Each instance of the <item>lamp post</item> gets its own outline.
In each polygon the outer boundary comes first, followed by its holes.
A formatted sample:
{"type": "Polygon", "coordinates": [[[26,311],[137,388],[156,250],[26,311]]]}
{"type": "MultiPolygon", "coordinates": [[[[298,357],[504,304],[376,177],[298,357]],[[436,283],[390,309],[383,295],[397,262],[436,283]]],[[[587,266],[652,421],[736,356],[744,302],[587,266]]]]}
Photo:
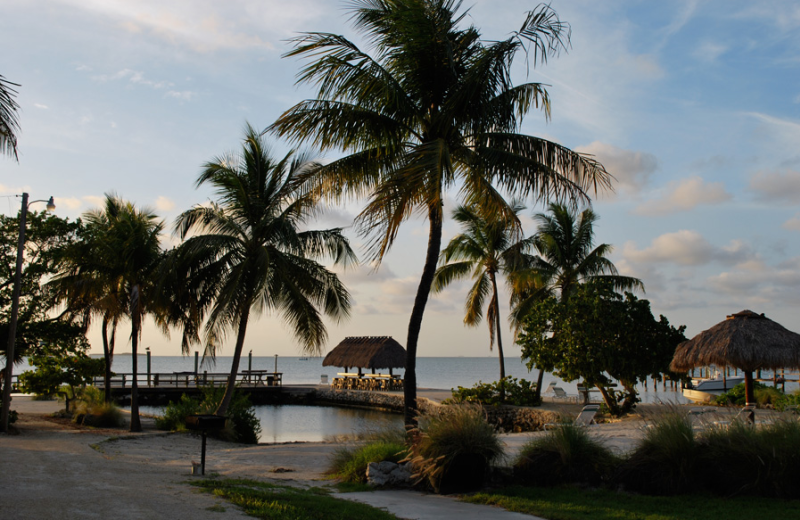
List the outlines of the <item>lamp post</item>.
{"type": "Polygon", "coordinates": [[[0,431],[7,432],[10,406],[10,398],[17,323],[18,319],[20,290],[28,209],[31,204],[39,202],[47,202],[47,210],[52,211],[56,208],[52,195],[49,200],[39,200],[28,202],[29,194],[23,191],[20,215],[19,234],[18,246],[12,298],[12,308],[9,326],[8,341],[6,352],[6,361],[5,378],[2,397],[2,409],[0,413],[0,431]]]}

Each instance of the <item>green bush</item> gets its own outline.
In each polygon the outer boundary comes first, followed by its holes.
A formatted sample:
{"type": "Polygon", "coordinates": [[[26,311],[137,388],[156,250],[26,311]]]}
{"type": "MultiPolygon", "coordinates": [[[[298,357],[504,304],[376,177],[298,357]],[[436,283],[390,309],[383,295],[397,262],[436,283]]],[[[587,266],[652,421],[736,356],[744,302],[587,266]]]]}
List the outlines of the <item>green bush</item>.
{"type": "Polygon", "coordinates": [[[120,427],[123,423],[123,418],[122,413],[118,406],[114,403],[106,403],[104,400],[104,392],[93,386],[89,386],[76,392],[73,416],[73,422],[89,426],[109,428],[120,427]]]}
{"type": "MultiPolygon", "coordinates": [[[[754,381],[754,396],[757,403],[761,406],[771,405],[776,408],[780,409],[788,404],[799,404],[788,397],[778,388],[754,381]]],[[[746,404],[745,387],[744,383],[740,383],[727,392],[717,396],[716,403],[723,406],[732,405],[743,406],[746,404]]]]}
{"type": "Polygon", "coordinates": [[[785,498],[800,498],[800,421],[785,419],[770,424],[755,427],[742,421],[734,421],[726,428],[712,428],[703,437],[700,463],[704,469],[704,480],[711,491],[725,495],[749,494],[785,498]]]}
{"type": "Polygon", "coordinates": [[[484,483],[490,464],[503,455],[503,448],[493,426],[487,423],[484,413],[480,407],[472,405],[446,406],[440,414],[423,416],[413,445],[411,461],[416,472],[417,482],[427,482],[437,493],[449,493],[479,489],[484,483]]]}
{"type": "Polygon", "coordinates": [[[524,445],[514,463],[514,474],[515,480],[523,483],[540,486],[556,485],[572,483],[599,485],[614,467],[617,461],[613,453],[600,442],[591,438],[586,428],[570,423],[564,423],[541,437],[533,439],[524,445]]]}
{"type": "Polygon", "coordinates": [[[493,405],[508,404],[518,406],[537,406],[541,404],[541,400],[536,400],[536,384],[523,379],[518,380],[510,376],[497,381],[489,383],[478,382],[471,388],[459,387],[452,391],[453,398],[444,400],[443,404],[477,403],[485,405],[493,405]],[[501,390],[505,392],[505,399],[501,402],[501,390]]]}
{"type": "MultiPolygon", "coordinates": [[[[219,431],[209,431],[209,435],[228,441],[250,444],[257,444],[261,429],[260,422],[255,414],[255,410],[247,395],[235,392],[228,410],[225,428],[219,431]]],[[[196,414],[210,414],[214,412],[221,401],[225,391],[225,387],[205,387],[200,399],[182,395],[179,401],[170,403],[166,408],[163,416],[156,418],[156,424],[159,429],[174,431],[186,430],[185,419],[187,415],[196,414]]]]}
{"type": "Polygon", "coordinates": [[[637,447],[621,465],[613,479],[628,490],[654,495],[670,495],[691,491],[696,484],[699,467],[700,446],[693,430],[692,424],[686,412],[673,406],[668,412],[654,417],[637,447]]]}

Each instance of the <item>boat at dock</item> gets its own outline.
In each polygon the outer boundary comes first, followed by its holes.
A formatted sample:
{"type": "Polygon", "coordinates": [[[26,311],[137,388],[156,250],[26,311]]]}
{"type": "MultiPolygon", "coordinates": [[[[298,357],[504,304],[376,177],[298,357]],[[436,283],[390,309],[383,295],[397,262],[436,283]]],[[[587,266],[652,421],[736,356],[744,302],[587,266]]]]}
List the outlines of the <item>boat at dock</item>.
{"type": "Polygon", "coordinates": [[[683,389],[683,396],[696,403],[705,403],[715,401],[717,396],[732,389],[737,385],[744,381],[744,377],[723,377],[719,374],[714,378],[692,378],[691,385],[683,389]]]}

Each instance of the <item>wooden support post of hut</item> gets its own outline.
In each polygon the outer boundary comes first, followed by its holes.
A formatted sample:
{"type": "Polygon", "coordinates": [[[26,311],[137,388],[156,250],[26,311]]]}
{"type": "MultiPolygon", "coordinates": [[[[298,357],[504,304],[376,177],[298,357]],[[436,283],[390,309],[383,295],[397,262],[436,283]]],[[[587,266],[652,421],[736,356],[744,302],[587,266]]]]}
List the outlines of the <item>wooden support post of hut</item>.
{"type": "Polygon", "coordinates": [[[347,337],[334,348],[323,360],[323,366],[330,366],[343,367],[346,372],[339,374],[341,378],[335,378],[332,385],[336,388],[342,388],[394,390],[402,389],[402,379],[397,378],[391,371],[395,368],[405,368],[406,350],[396,341],[391,337],[383,336],[381,337],[347,337]],[[376,370],[389,369],[389,374],[376,373],[376,370]],[[372,374],[363,375],[362,369],[370,369],[372,374]],[[353,368],[357,368],[359,373],[353,374],[348,371],[353,368]]]}

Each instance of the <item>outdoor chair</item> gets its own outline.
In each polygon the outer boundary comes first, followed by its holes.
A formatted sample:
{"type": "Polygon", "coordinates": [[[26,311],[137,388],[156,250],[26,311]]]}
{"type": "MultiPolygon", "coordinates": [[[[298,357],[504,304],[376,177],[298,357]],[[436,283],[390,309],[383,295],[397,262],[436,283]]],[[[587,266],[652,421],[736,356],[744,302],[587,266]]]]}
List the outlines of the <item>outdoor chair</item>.
{"type": "Polygon", "coordinates": [[[572,396],[568,394],[561,388],[557,386],[551,386],[554,394],[554,399],[561,400],[573,401],[577,402],[579,397],[577,396],[572,396]]]}
{"type": "Polygon", "coordinates": [[[747,424],[765,424],[771,421],[755,421],[755,415],[756,405],[752,404],[748,404],[740,410],[732,420],[715,421],[711,424],[718,427],[727,428],[735,421],[741,421],[747,424]]]}
{"type": "MultiPolygon", "coordinates": [[[[576,426],[581,427],[588,427],[592,424],[596,424],[595,417],[600,409],[600,404],[589,404],[584,406],[572,423],[576,426]]],[[[565,422],[559,422],[557,423],[548,423],[544,425],[544,429],[547,430],[563,426],[565,422]]]]}

